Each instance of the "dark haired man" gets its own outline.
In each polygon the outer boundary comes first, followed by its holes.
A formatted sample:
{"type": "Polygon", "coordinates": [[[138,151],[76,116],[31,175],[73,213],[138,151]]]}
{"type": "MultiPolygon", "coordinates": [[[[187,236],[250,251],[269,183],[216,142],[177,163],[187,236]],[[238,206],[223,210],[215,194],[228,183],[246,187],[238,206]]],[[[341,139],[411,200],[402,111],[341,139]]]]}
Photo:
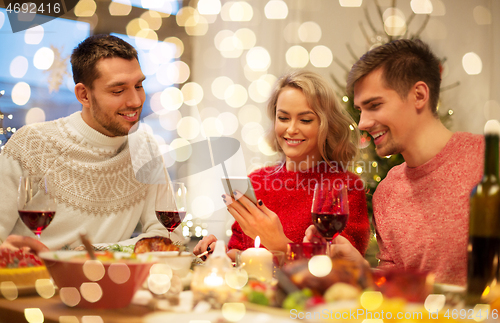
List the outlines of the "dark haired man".
{"type": "MultiPolygon", "coordinates": [[[[139,238],[148,235],[168,235],[167,231],[157,220],[154,209],[156,186],[140,183],[135,177],[127,134],[138,122],[146,96],[142,84],[145,78],[140,67],[136,50],[129,44],[117,37],[106,35],[96,35],[86,39],[74,49],[71,59],[75,83],[75,94],[82,107],[82,111],[57,120],[21,127],[9,141],[0,156],[0,176],[3,180],[3,201],[0,205],[2,220],[0,227],[0,241],[4,247],[29,246],[36,250],[48,248],[57,249],[65,246],[74,247],[80,245],[78,232],[85,229],[93,243],[107,244],[111,243],[132,244],[138,239],[128,240],[139,222],[144,232],[139,238]],[[58,206],[55,217],[41,235],[42,245],[28,237],[33,235],[18,217],[17,210],[17,185],[22,174],[43,174],[49,177],[58,206]]],[[[181,238],[176,232],[172,239],[181,238]]]]}
{"type": "MultiPolygon", "coordinates": [[[[379,157],[401,153],[406,162],[393,168],[379,185],[373,197],[374,220],[380,252],[378,256],[380,268],[394,268],[434,273],[437,282],[461,285],[466,285],[469,194],[482,177],[484,141],[482,136],[462,132],[452,133],[441,123],[436,111],[439,97],[440,79],[439,61],[426,44],[419,40],[400,39],[368,51],[352,68],[347,79],[348,93],[354,96],[354,105],[361,113],[359,128],[370,133],[373,138],[379,157]]],[[[340,237],[332,252],[349,258],[362,259],[352,247],[340,237]]],[[[311,240],[318,233],[310,227],[306,233],[306,239],[311,240]]]]}

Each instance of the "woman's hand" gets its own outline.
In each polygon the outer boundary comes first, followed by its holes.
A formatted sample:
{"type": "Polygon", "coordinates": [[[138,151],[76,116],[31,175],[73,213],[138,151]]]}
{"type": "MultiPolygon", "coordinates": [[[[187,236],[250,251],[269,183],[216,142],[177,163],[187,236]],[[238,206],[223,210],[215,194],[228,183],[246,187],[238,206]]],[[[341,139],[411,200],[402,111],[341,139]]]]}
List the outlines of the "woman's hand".
{"type": "Polygon", "coordinates": [[[234,192],[237,201],[234,201],[230,195],[223,195],[224,201],[228,208],[229,213],[232,215],[239,224],[245,234],[254,240],[259,235],[262,244],[267,248],[271,250],[278,250],[286,252],[287,244],[292,241],[285,236],[281,222],[277,215],[266,207],[260,199],[257,205],[252,202],[238,191],[234,192]]]}
{"type": "Polygon", "coordinates": [[[24,249],[37,254],[44,251],[49,251],[49,248],[42,243],[38,239],[30,237],[15,235],[9,235],[5,241],[0,245],[0,248],[6,248],[14,250],[20,249],[24,249]]]}
{"type": "MultiPolygon", "coordinates": [[[[331,244],[328,244],[329,248],[329,252],[328,253],[331,258],[340,258],[344,259],[360,264],[361,266],[365,266],[370,267],[368,262],[350,242],[344,237],[339,235],[332,240],[331,244]]],[[[303,242],[312,242],[327,243],[327,241],[323,238],[314,225],[312,225],[307,228],[303,242]]]]}
{"type": "MultiPolygon", "coordinates": [[[[194,247],[193,252],[196,255],[203,254],[201,253],[208,252],[207,254],[212,253],[214,250],[217,239],[214,235],[208,235],[198,242],[196,246],[194,247]]],[[[205,255],[201,257],[202,260],[206,260],[207,256],[205,255]]]]}

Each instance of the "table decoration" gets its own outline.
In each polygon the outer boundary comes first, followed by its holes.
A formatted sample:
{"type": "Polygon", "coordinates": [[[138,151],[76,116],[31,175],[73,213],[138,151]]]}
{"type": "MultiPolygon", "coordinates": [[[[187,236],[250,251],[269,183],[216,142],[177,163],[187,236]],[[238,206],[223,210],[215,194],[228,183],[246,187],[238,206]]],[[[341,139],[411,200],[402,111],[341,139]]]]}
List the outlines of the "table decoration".
{"type": "Polygon", "coordinates": [[[266,281],[272,280],[273,276],[273,254],[269,251],[264,248],[260,248],[260,238],[258,235],[255,239],[254,248],[249,248],[245,250],[241,254],[241,263],[244,263],[244,268],[248,274],[249,277],[253,277],[259,280],[266,281]]]}

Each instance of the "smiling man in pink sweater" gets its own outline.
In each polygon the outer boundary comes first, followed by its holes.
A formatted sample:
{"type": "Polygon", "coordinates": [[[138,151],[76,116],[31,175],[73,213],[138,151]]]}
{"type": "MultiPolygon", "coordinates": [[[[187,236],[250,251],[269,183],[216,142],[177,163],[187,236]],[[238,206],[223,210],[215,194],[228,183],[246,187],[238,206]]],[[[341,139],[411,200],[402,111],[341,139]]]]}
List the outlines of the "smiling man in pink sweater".
{"type": "MultiPolygon", "coordinates": [[[[406,162],[391,169],[387,176],[379,185],[373,197],[374,220],[379,248],[379,268],[394,268],[434,273],[436,282],[461,285],[466,285],[469,196],[472,189],[481,179],[484,151],[484,141],[482,136],[462,132],[452,133],[440,122],[437,112],[440,84],[440,62],[427,45],[419,40],[400,39],[378,47],[366,53],[352,68],[348,76],[347,89],[354,98],[354,106],[361,112],[359,128],[372,136],[379,156],[402,154],[406,162]]],[[[333,254],[361,261],[361,255],[347,242],[339,236],[333,249],[333,254]]],[[[306,233],[306,240],[313,240],[318,232],[311,226],[306,233]]]]}

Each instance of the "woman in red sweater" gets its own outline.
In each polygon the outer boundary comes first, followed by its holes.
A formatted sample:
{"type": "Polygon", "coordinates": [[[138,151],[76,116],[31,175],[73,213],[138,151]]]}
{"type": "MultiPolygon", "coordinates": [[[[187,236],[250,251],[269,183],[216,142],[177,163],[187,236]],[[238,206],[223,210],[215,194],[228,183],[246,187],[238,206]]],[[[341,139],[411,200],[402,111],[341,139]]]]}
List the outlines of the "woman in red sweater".
{"type": "MultiPolygon", "coordinates": [[[[232,235],[228,244],[228,255],[234,259],[235,251],[253,247],[255,237],[260,236],[262,245],[269,249],[286,251],[287,244],[291,242],[302,242],[306,229],[312,224],[311,211],[312,198],[315,184],[322,180],[340,180],[347,184],[350,210],[348,223],[342,234],[364,255],[369,239],[369,223],[366,204],[364,184],[360,178],[347,170],[357,155],[359,134],[357,128],[353,128],[354,122],[337,101],[334,91],[326,80],[317,74],[306,71],[297,71],[287,74],[279,79],[271,96],[267,107],[268,115],[273,122],[273,127],[268,138],[271,147],[283,155],[283,161],[275,166],[261,168],[249,175],[259,202],[257,206],[240,194],[236,196],[242,204],[234,202],[228,194],[223,196],[229,212],[236,220],[232,227],[232,235]]],[[[216,239],[212,234],[198,243],[194,250],[197,254],[206,250],[216,239]]]]}

